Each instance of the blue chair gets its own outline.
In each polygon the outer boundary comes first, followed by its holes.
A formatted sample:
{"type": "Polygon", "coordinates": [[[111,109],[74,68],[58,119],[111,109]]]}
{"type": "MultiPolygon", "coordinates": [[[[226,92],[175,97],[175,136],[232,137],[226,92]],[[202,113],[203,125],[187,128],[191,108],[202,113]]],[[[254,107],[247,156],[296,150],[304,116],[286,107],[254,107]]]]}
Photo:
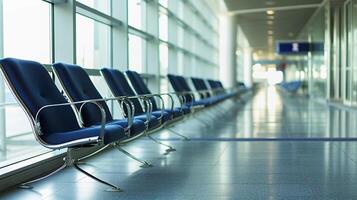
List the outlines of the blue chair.
{"type": "MultiPolygon", "coordinates": [[[[152,95],[151,91],[149,89],[142,78],[137,72],[128,70],[125,72],[137,94],[141,95],[145,95],[147,94],[152,95]]],[[[165,111],[170,117],[170,119],[176,119],[183,116],[184,114],[188,114],[189,110],[186,108],[182,108],[182,106],[174,108],[174,102],[172,97],[171,94],[166,93],[166,94],[155,95],[154,97],[159,97],[160,101],[162,101],[162,97],[160,96],[169,96],[171,100],[171,109],[165,109],[165,111]]],[[[161,111],[158,107],[154,98],[149,99],[151,100],[153,106],[153,110],[156,111],[161,111]]]]}
{"type": "Polygon", "coordinates": [[[200,94],[200,98],[202,99],[211,97],[211,95],[209,91],[208,92],[208,88],[205,83],[203,79],[191,77],[191,80],[193,84],[197,91],[204,91],[199,93],[200,94]]]}
{"type": "Polygon", "coordinates": [[[203,99],[210,100],[212,104],[215,104],[220,102],[221,101],[226,99],[228,97],[225,95],[217,94],[213,94],[213,93],[215,89],[213,88],[209,89],[206,84],[204,80],[199,78],[191,78],[192,81],[197,91],[200,92],[202,100],[203,99]],[[212,94],[210,92],[211,90],[212,94]]]}
{"type": "MultiPolygon", "coordinates": [[[[132,88],[130,86],[128,81],[123,73],[118,70],[112,69],[105,68],[101,69],[101,74],[102,74],[110,89],[114,97],[123,96],[134,96],[136,95],[132,88]]],[[[144,115],[144,111],[138,99],[133,99],[133,102],[135,113],[134,112],[135,117],[138,116],[142,116],[144,115]]],[[[165,146],[168,147],[167,152],[175,151],[176,150],[172,147],[157,140],[149,135],[149,132],[152,132],[156,130],[156,128],[150,129],[150,127],[148,127],[147,137],[157,143],[165,146]]],[[[142,95],[143,97],[147,97],[147,100],[152,104],[150,97],[152,97],[152,95],[142,95]]],[[[152,112],[162,115],[160,114],[164,111],[161,111],[163,110],[152,112]]],[[[152,116],[153,118],[157,119],[153,114],[152,116]]]]}
{"type": "Polygon", "coordinates": [[[296,81],[284,82],[279,85],[286,91],[290,93],[295,93],[301,88],[302,84],[302,82],[298,80],[294,80],[296,81]]]}
{"type": "Polygon", "coordinates": [[[244,89],[243,91],[242,88],[241,89],[239,84],[238,87],[231,88],[231,90],[227,90],[226,87],[225,89],[221,81],[216,81],[218,86],[219,86],[219,87],[223,92],[224,93],[225,93],[228,98],[235,97],[243,92],[247,91],[244,89]]]}
{"type": "MultiPolygon", "coordinates": [[[[149,89],[142,78],[137,72],[128,70],[125,72],[137,94],[142,95],[152,95],[154,97],[158,97],[158,98],[163,104],[163,98],[161,97],[166,95],[170,97],[171,101],[171,109],[164,109],[165,113],[170,117],[167,119],[164,118],[164,122],[171,123],[169,122],[177,121],[183,117],[184,115],[189,113],[191,111],[187,108],[182,106],[174,108],[174,101],[172,95],[168,93],[162,94],[153,95],[150,90],[149,89]]],[[[166,125],[167,130],[181,137],[186,141],[190,140],[189,138],[172,129],[167,126],[166,125]]],[[[152,104],[154,112],[155,111],[159,111],[163,108],[159,109],[154,98],[152,98],[150,99],[152,104]]]]}
{"type": "Polygon", "coordinates": [[[134,73],[134,72],[129,71],[129,73],[126,73],[137,95],[151,95],[148,98],[150,101],[152,109],[152,114],[156,117],[162,122],[160,123],[165,123],[173,119],[173,115],[174,114],[167,110],[165,110],[164,103],[162,97],[158,95],[152,95],[148,88],[146,87],[145,83],[141,84],[140,80],[137,79],[134,73]],[[161,104],[162,108],[161,106],[160,110],[156,102],[155,98],[157,98],[160,100],[161,104]]]}
{"type": "MultiPolygon", "coordinates": [[[[53,65],[53,69],[70,101],[82,101],[94,99],[98,99],[99,100],[104,99],[100,94],[94,85],[89,76],[84,69],[79,66],[75,65],[60,63],[56,63],[53,65]]],[[[113,119],[109,109],[106,103],[102,100],[103,101],[99,101],[101,105],[106,111],[106,124],[116,124],[120,125],[124,127],[126,132],[126,140],[121,142],[124,143],[132,140],[144,134],[147,128],[145,123],[146,119],[146,116],[137,117],[133,117],[129,108],[131,105],[128,107],[122,107],[126,112],[126,116],[132,119],[113,119]]],[[[86,106],[81,109],[82,111],[83,125],[87,127],[95,125],[99,123],[98,110],[94,109],[94,107],[86,106]]],[[[148,167],[153,166],[145,161],[141,160],[128,152],[121,147],[120,144],[113,146],[126,155],[135,160],[142,163],[141,167],[148,167]]],[[[125,97],[115,99],[108,99],[111,100],[117,100],[121,105],[124,100],[130,100],[125,97]]],[[[155,118],[150,119],[156,124],[155,118]]]]}
{"type": "MultiPolygon", "coordinates": [[[[40,144],[44,147],[57,150],[67,148],[67,152],[64,165],[49,175],[57,172],[66,167],[71,166],[90,177],[106,185],[110,186],[113,191],[120,191],[119,187],[104,181],[85,171],[78,166],[78,161],[82,158],[76,158],[72,153],[74,149],[90,147],[96,146],[101,147],[106,147],[111,144],[122,140],[126,137],[124,128],[118,124],[105,124],[107,113],[101,103],[95,100],[89,100],[69,103],[60,92],[52,80],[44,66],[37,62],[10,58],[0,59],[0,68],[10,89],[25,112],[30,120],[35,137],[40,144]],[[77,120],[76,114],[71,106],[82,106],[92,105],[98,112],[99,123],[85,128],[81,128],[77,120]]],[[[41,178],[23,184],[24,187],[31,188],[28,184],[43,179],[41,178]]]]}
{"type": "Polygon", "coordinates": [[[167,76],[172,87],[175,91],[179,98],[182,98],[186,107],[188,107],[191,109],[195,110],[203,108],[209,105],[212,103],[207,100],[196,100],[194,94],[194,93],[190,88],[184,77],[176,75],[168,74],[167,76]]]}
{"type": "Polygon", "coordinates": [[[212,90],[214,90],[216,95],[221,95],[225,98],[231,98],[236,96],[240,93],[238,92],[240,91],[236,90],[229,92],[224,88],[222,83],[220,82],[222,81],[217,81],[209,79],[210,80],[207,80],[208,83],[212,90]]]}

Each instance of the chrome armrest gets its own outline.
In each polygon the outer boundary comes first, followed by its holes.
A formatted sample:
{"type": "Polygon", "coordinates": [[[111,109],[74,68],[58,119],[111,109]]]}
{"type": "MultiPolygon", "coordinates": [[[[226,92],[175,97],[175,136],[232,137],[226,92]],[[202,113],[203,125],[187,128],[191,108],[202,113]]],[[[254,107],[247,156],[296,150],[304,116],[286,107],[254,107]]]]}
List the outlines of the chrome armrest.
{"type": "MultiPolygon", "coordinates": [[[[161,105],[160,110],[161,108],[161,112],[160,119],[164,118],[163,117],[165,108],[165,104],[164,100],[161,95],[156,94],[152,94],[153,97],[158,97],[156,98],[160,99],[161,105]]],[[[150,100],[151,105],[152,107],[152,103],[150,100]]]]}
{"type": "Polygon", "coordinates": [[[174,108],[174,100],[171,94],[168,93],[164,94],[158,94],[164,96],[168,96],[171,102],[171,110],[175,109],[174,108]]]}
{"type": "MultiPolygon", "coordinates": [[[[97,99],[93,100],[88,100],[75,102],[71,102],[56,104],[52,104],[46,105],[40,108],[37,112],[35,116],[34,122],[35,124],[35,130],[36,134],[41,135],[43,134],[41,128],[41,123],[39,117],[41,112],[45,110],[46,109],[57,107],[67,106],[71,106],[81,104],[79,111],[81,114],[82,109],[85,104],[87,104],[91,103],[95,105],[100,109],[101,113],[101,125],[100,136],[99,136],[97,141],[98,143],[102,143],[104,140],[105,129],[106,121],[106,113],[103,107],[98,101],[97,99]]],[[[81,123],[83,122],[82,118],[80,113],[79,115],[81,123]]]]}
{"type": "Polygon", "coordinates": [[[140,97],[144,102],[146,106],[145,110],[146,112],[146,122],[148,125],[151,119],[152,107],[152,103],[149,98],[148,98],[145,96],[141,97],[140,97]]]}
{"type": "Polygon", "coordinates": [[[84,105],[89,104],[93,104],[97,106],[100,110],[101,114],[101,129],[100,133],[99,142],[102,143],[104,142],[104,138],[106,122],[106,113],[102,105],[98,102],[86,102],[82,104],[81,105],[78,112],[79,112],[79,118],[82,124],[84,125],[81,113],[82,113],[82,108],[83,110],[84,105]]]}
{"type": "Polygon", "coordinates": [[[131,99],[124,99],[120,101],[119,102],[120,106],[123,111],[125,117],[126,117],[128,121],[128,126],[124,129],[128,130],[132,127],[133,121],[135,110],[135,108],[133,104],[130,100],[131,99]],[[124,107],[123,104],[125,104],[126,108],[128,113],[126,114],[123,107],[124,107]]]}

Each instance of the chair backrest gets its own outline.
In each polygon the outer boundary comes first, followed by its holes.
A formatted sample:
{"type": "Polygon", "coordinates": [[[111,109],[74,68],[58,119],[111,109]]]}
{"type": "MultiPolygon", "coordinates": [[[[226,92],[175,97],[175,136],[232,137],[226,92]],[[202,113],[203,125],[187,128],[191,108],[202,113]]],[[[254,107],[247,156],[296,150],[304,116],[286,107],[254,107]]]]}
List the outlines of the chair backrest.
{"type": "MultiPolygon", "coordinates": [[[[98,91],[91,80],[89,76],[81,66],[61,63],[55,63],[53,66],[54,71],[59,79],[61,84],[67,95],[72,101],[79,101],[95,99],[101,99],[103,98],[98,91]]],[[[97,106],[93,104],[86,104],[82,109],[81,116],[85,127],[96,125],[101,124],[101,113],[97,106]]],[[[106,113],[106,121],[112,121],[113,119],[109,109],[107,105],[103,100],[99,102],[104,109],[106,113]]],[[[76,107],[79,109],[79,106],[76,107]]]]}
{"type": "MultiPolygon", "coordinates": [[[[42,64],[32,61],[22,60],[11,58],[0,59],[1,69],[5,77],[5,79],[14,95],[29,117],[34,128],[34,120],[39,109],[44,106],[54,104],[68,103],[67,101],[55,85],[49,74],[42,64]]],[[[41,131],[43,135],[39,137],[46,142],[46,137],[53,133],[60,133],[80,129],[76,116],[71,106],[62,106],[60,107],[51,107],[40,112],[39,119],[41,126],[41,131]]]]}
{"type": "MultiPolygon", "coordinates": [[[[200,91],[198,90],[208,90],[208,88],[204,80],[199,78],[196,78],[192,77],[191,79],[193,84],[196,89],[196,90],[200,91]]],[[[209,97],[211,96],[209,92],[204,92],[205,96],[201,93],[200,94],[201,98],[205,97],[209,97]]]]}
{"type": "Polygon", "coordinates": [[[218,87],[217,82],[211,79],[208,79],[207,81],[211,89],[217,89],[218,87]]]}
{"type": "Polygon", "coordinates": [[[182,87],[180,87],[179,83],[177,81],[176,76],[172,74],[168,74],[167,76],[170,83],[175,92],[182,92],[184,91],[182,87]]]}
{"type": "Polygon", "coordinates": [[[225,89],[224,88],[224,87],[221,81],[217,80],[216,82],[219,88],[225,89]]]}
{"type": "Polygon", "coordinates": [[[246,88],[246,86],[244,82],[238,82],[238,86],[244,88],[246,88]]]}
{"type": "Polygon", "coordinates": [[[185,92],[190,92],[192,91],[188,84],[186,80],[183,76],[178,76],[178,75],[176,76],[179,83],[181,85],[185,92]]]}
{"type": "MultiPolygon", "coordinates": [[[[100,70],[111,91],[113,95],[117,97],[120,96],[135,96],[134,92],[130,86],[124,74],[118,70],[112,69],[104,68],[100,70]]],[[[143,114],[144,112],[142,107],[138,99],[131,99],[135,107],[135,115],[143,114]]],[[[127,113],[126,108],[124,106],[124,110],[127,115],[127,113]]]]}
{"type": "MultiPolygon", "coordinates": [[[[182,87],[185,92],[192,92],[192,91],[189,85],[184,77],[182,76],[176,75],[178,76],[176,76],[179,83],[179,85],[180,83],[182,87]]],[[[192,102],[193,100],[191,95],[187,94],[185,95],[187,102],[192,102]]]]}
{"type": "MultiPolygon", "coordinates": [[[[191,92],[191,90],[188,85],[184,77],[176,75],[168,74],[167,76],[173,88],[176,92],[191,92]]],[[[185,96],[186,102],[192,102],[193,100],[191,96],[192,95],[187,94],[183,96],[185,96]]]]}
{"type": "MultiPolygon", "coordinates": [[[[137,93],[137,94],[142,95],[148,94],[152,94],[151,92],[140,75],[137,72],[128,70],[125,72],[131,83],[131,84],[137,93]]],[[[157,110],[158,108],[158,107],[154,98],[152,96],[150,99],[151,103],[152,101],[153,110],[157,110]]]]}

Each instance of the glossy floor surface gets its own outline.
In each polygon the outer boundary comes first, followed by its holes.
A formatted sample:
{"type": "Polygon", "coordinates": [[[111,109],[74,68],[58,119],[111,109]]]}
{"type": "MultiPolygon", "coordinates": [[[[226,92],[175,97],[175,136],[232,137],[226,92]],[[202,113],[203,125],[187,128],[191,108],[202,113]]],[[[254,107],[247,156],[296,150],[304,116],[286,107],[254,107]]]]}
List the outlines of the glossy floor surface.
{"type": "Polygon", "coordinates": [[[353,140],[357,133],[356,113],[322,105],[303,98],[280,95],[273,86],[261,90],[250,100],[243,102],[226,102],[219,106],[200,113],[196,116],[176,125],[173,129],[191,138],[191,141],[181,141],[179,137],[165,130],[152,135],[175,147],[178,151],[165,155],[165,148],[145,138],[141,138],[123,147],[135,155],[152,163],[154,168],[140,168],[138,163],[126,157],[117,150],[111,149],[87,160],[82,167],[95,175],[120,186],[125,192],[105,192],[106,187],[71,168],[68,168],[57,174],[35,184],[33,190],[13,189],[1,195],[0,199],[130,199],[205,199],[357,199],[357,142],[353,140]]]}

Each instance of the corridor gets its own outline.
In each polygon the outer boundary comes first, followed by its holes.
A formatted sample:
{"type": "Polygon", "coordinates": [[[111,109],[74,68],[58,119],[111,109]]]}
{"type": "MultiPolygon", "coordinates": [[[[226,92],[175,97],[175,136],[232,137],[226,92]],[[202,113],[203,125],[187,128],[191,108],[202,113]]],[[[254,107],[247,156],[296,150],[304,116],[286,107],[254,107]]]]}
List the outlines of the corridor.
{"type": "Polygon", "coordinates": [[[178,151],[165,155],[162,147],[145,138],[142,138],[124,146],[129,152],[153,164],[153,168],[140,168],[138,163],[124,156],[113,148],[88,160],[83,166],[86,170],[122,187],[124,193],[105,192],[106,187],[70,168],[35,184],[33,189],[13,189],[1,195],[0,199],[107,199],[263,199],[357,199],[357,145],[355,141],[357,128],[354,122],[357,116],[356,112],[342,110],[317,103],[302,97],[282,95],[274,86],[259,89],[252,99],[246,97],[241,101],[230,101],[210,110],[197,114],[195,118],[176,125],[172,129],[190,138],[192,141],[183,141],[178,137],[166,130],[154,134],[153,136],[175,147],[178,151]],[[212,118],[214,112],[219,113],[219,118],[212,118]]]}

